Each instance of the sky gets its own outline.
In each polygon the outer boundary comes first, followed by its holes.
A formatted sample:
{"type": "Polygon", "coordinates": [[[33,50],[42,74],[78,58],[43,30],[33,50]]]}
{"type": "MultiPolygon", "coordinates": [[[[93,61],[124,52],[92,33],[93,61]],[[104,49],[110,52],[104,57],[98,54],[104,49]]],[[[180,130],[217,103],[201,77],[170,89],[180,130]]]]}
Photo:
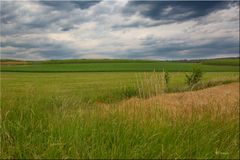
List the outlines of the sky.
{"type": "Polygon", "coordinates": [[[211,58],[239,56],[239,1],[174,1],[129,1],[125,0],[111,1],[102,0],[102,1],[1,1],[0,19],[1,23],[1,59],[40,60],[57,59],[150,59],[161,60],[211,58]]]}

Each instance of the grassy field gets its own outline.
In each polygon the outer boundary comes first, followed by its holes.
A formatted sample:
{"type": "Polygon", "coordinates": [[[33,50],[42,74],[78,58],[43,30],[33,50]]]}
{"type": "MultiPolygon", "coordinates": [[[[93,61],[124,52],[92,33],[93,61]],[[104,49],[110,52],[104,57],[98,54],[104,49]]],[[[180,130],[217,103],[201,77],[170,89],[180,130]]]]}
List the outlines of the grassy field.
{"type": "MultiPolygon", "coordinates": [[[[125,84],[130,84],[132,75],[128,73],[109,75],[97,73],[82,73],[78,75],[77,73],[48,74],[38,73],[33,74],[7,73],[3,73],[2,78],[1,115],[2,115],[1,138],[1,158],[239,158],[239,153],[238,146],[239,142],[238,101],[239,96],[238,85],[236,84],[225,87],[203,91],[190,93],[176,93],[145,100],[133,98],[128,101],[124,101],[116,103],[104,103],[97,101],[94,103],[87,103],[80,98],[82,94],[101,94],[108,87],[113,89],[118,86],[117,79],[125,77],[125,84]],[[101,89],[97,88],[98,84],[103,87],[101,89]],[[77,91],[83,93],[78,96],[77,91]],[[84,86],[88,88],[83,89],[84,86]]],[[[205,77],[207,79],[212,77],[224,78],[236,78],[236,73],[215,73],[215,76],[211,73],[205,77]]],[[[178,80],[182,75],[177,73],[173,76],[178,77],[172,85],[176,83],[182,84],[178,80]]]]}
{"type": "Polygon", "coordinates": [[[178,158],[238,159],[239,155],[239,74],[237,66],[207,66],[199,64],[202,69],[211,72],[204,72],[202,81],[198,84],[199,89],[222,84],[226,85],[195,91],[189,91],[189,87],[185,83],[185,72],[191,70],[195,63],[167,62],[115,62],[99,63],[95,62],[78,64],[70,62],[72,64],[34,64],[2,65],[1,82],[1,159],[52,158],[93,158],[97,159],[102,158],[108,159],[153,158],[173,159],[178,158]],[[158,64],[160,69],[180,72],[170,72],[170,81],[168,87],[162,85],[162,72],[144,72],[146,68],[150,71],[158,64]],[[83,72],[60,72],[62,71],[85,71],[83,72]],[[136,68],[140,72],[130,72],[136,68]],[[93,71],[112,71],[110,72],[91,72],[93,71]],[[113,72],[124,70],[128,72],[113,72]]]}
{"type": "Polygon", "coordinates": [[[195,67],[200,67],[203,71],[208,72],[239,72],[239,66],[234,66],[230,65],[226,66],[218,65],[209,65],[198,63],[194,63],[188,62],[190,63],[177,62],[155,61],[143,61],[137,60],[133,61],[119,60],[90,60],[86,61],[82,60],[77,61],[69,60],[63,61],[56,61],[56,64],[54,64],[55,61],[31,62],[20,62],[22,63],[10,62],[10,64],[2,61],[1,70],[3,72],[136,72],[149,71],[151,72],[155,70],[160,71],[164,70],[172,72],[187,72],[191,71],[195,67]],[[12,64],[16,63],[16,65],[12,64]]]}
{"type": "Polygon", "coordinates": [[[220,59],[216,59],[206,60],[202,62],[202,64],[209,65],[216,65],[231,66],[239,66],[240,62],[240,59],[238,58],[224,58],[220,59]]]}
{"type": "MultiPolygon", "coordinates": [[[[126,98],[123,91],[124,87],[135,89],[138,80],[144,78],[145,74],[150,75],[153,73],[131,72],[124,73],[112,72],[108,73],[106,72],[88,73],[82,72],[84,73],[13,73],[2,73],[1,81],[2,85],[1,89],[3,94],[12,93],[16,93],[18,98],[27,88],[31,88],[36,91],[35,95],[58,96],[62,96],[66,95],[78,98],[80,98],[84,101],[105,101],[118,101],[126,98]]],[[[239,72],[212,72],[210,73],[205,73],[203,77],[203,82],[206,82],[210,81],[214,82],[235,81],[239,79],[239,72]]],[[[185,73],[181,72],[174,73],[170,73],[169,90],[183,90],[187,87],[185,83],[185,73]]]]}

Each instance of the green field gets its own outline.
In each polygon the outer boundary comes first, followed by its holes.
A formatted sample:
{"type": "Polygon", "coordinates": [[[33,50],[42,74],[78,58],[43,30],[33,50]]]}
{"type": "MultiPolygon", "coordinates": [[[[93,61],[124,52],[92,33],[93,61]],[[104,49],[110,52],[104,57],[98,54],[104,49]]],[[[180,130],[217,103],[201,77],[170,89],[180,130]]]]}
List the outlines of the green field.
{"type": "MultiPolygon", "coordinates": [[[[1,81],[2,83],[2,92],[5,94],[9,92],[16,93],[18,96],[28,88],[32,89],[37,92],[36,95],[47,95],[51,96],[53,95],[62,96],[67,95],[83,99],[85,101],[95,101],[100,100],[113,101],[117,101],[123,99],[122,91],[124,87],[134,88],[136,84],[139,79],[143,78],[145,73],[137,72],[132,72],[122,73],[114,72],[106,73],[108,72],[87,73],[82,73],[2,73],[1,81]]],[[[231,81],[237,81],[239,78],[239,73],[235,72],[215,72],[213,73],[205,73],[203,78],[203,82],[214,81],[218,82],[231,81]]],[[[185,73],[181,72],[179,73],[171,73],[170,75],[169,90],[180,90],[186,88],[187,86],[185,83],[185,73]]],[[[147,73],[150,75],[152,73],[147,73]]]]}
{"type": "Polygon", "coordinates": [[[209,65],[216,65],[231,66],[239,66],[240,62],[240,59],[238,58],[224,58],[220,59],[216,59],[206,60],[202,62],[202,64],[209,65]]]}
{"type": "MultiPolygon", "coordinates": [[[[54,158],[84,158],[104,159],[155,158],[171,159],[178,158],[205,158],[226,159],[239,158],[239,118],[235,103],[239,103],[234,100],[234,104],[230,103],[228,112],[222,111],[218,104],[226,104],[208,100],[196,102],[200,106],[207,107],[199,111],[196,107],[196,113],[186,111],[195,107],[195,102],[188,106],[181,106],[174,116],[162,108],[161,104],[153,102],[148,105],[144,103],[123,104],[136,98],[143,100],[149,100],[140,97],[135,91],[139,90],[138,82],[147,79],[143,85],[149,87],[150,83],[161,83],[161,81],[152,81],[151,75],[161,75],[163,72],[149,72],[155,69],[161,71],[162,69],[170,71],[170,81],[166,92],[173,92],[188,91],[189,89],[185,82],[186,71],[191,71],[196,64],[192,63],[170,62],[114,62],[101,63],[95,62],[78,64],[70,62],[72,64],[47,64],[15,65],[1,65],[1,76],[1,159],[54,158]],[[190,120],[182,115],[189,116],[189,112],[194,114],[190,120]],[[216,108],[214,112],[209,108],[216,108]],[[145,73],[142,71],[150,71],[145,73]]],[[[201,84],[203,88],[211,86],[239,81],[238,66],[212,66],[197,64],[204,72],[201,84]]],[[[173,99],[177,105],[182,96],[178,99],[173,99]]],[[[215,95],[209,94],[209,99],[215,95]]],[[[221,100],[227,96],[217,99],[221,100]]]]}
{"type": "Polygon", "coordinates": [[[239,66],[221,66],[209,65],[205,65],[198,63],[193,63],[171,62],[130,62],[126,63],[122,62],[113,62],[115,63],[109,62],[105,63],[103,62],[101,63],[97,62],[89,63],[82,63],[60,64],[36,64],[38,63],[23,65],[2,65],[1,67],[1,71],[4,72],[130,72],[149,71],[151,72],[155,70],[156,71],[161,71],[164,69],[165,71],[178,72],[187,72],[192,71],[193,67],[198,67],[202,69],[203,71],[208,72],[238,72],[239,70],[239,66]]]}

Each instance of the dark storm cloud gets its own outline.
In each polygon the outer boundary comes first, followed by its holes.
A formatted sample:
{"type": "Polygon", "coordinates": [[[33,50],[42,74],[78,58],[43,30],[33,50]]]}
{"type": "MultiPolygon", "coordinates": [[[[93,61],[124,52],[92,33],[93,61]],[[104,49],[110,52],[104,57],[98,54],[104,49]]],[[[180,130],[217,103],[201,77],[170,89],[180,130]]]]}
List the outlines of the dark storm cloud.
{"type": "Polygon", "coordinates": [[[44,4],[45,5],[54,8],[52,9],[61,10],[71,10],[75,8],[83,9],[87,9],[92,6],[95,5],[101,1],[41,1],[40,3],[44,4]]]}
{"type": "Polygon", "coordinates": [[[30,41],[20,42],[9,41],[7,42],[1,42],[1,47],[11,47],[9,46],[13,47],[21,49],[21,48],[24,49],[42,48],[58,48],[62,46],[60,44],[52,43],[51,43],[47,41],[43,42],[45,41],[36,41],[36,39],[34,43],[34,41],[30,43],[27,43],[30,41]]]}
{"type": "Polygon", "coordinates": [[[43,42],[36,41],[29,44],[27,40],[26,42],[22,42],[18,43],[14,42],[9,42],[1,43],[1,47],[4,48],[8,47],[15,48],[15,50],[10,50],[2,51],[2,56],[9,56],[9,55],[18,59],[28,59],[29,56],[33,57],[41,57],[41,59],[62,59],[70,57],[78,58],[80,57],[75,54],[77,52],[76,51],[68,47],[61,44],[48,42],[49,41],[43,42]]]}
{"type": "Polygon", "coordinates": [[[2,23],[5,24],[10,23],[12,21],[16,19],[18,15],[16,15],[16,11],[14,6],[10,4],[3,1],[1,1],[1,6],[0,13],[1,17],[0,15],[1,25],[2,23]]]}
{"type": "Polygon", "coordinates": [[[9,13],[3,10],[5,9],[1,9],[0,11],[1,19],[1,23],[2,23],[6,24],[15,19],[16,19],[16,15],[12,14],[7,14],[9,13]]]}
{"type": "Polygon", "coordinates": [[[38,52],[39,56],[43,57],[45,59],[66,59],[70,57],[74,58],[78,58],[80,57],[76,55],[74,50],[70,49],[72,48],[66,48],[61,46],[57,48],[51,48],[41,51],[38,52]]]}
{"type": "Polygon", "coordinates": [[[179,1],[170,2],[172,1],[130,1],[128,5],[124,11],[126,13],[130,13],[130,14],[141,11],[139,13],[143,16],[151,18],[155,20],[173,20],[178,21],[187,20],[200,17],[200,16],[204,16],[216,10],[221,9],[226,7],[229,2],[219,1],[185,1],[177,2],[179,1]]]}
{"type": "MultiPolygon", "coordinates": [[[[85,21],[89,21],[84,17],[77,17],[80,15],[74,15],[70,12],[76,9],[86,9],[100,2],[100,1],[62,1],[46,1],[34,2],[42,7],[39,10],[31,12],[27,10],[27,9],[23,7],[19,7],[17,3],[2,1],[1,4],[1,11],[0,9],[1,17],[1,23],[11,25],[12,28],[16,23],[16,28],[10,30],[8,29],[2,29],[1,32],[2,35],[7,35],[20,33],[33,32],[35,33],[39,31],[42,32],[45,30],[45,32],[52,29],[62,31],[68,31],[74,28],[74,24],[84,23],[85,21]],[[27,21],[22,20],[24,17],[27,21]],[[58,26],[58,28],[55,27],[58,26]]],[[[19,3],[26,4],[29,2],[24,1],[19,3]]]]}
{"type": "MultiPolygon", "coordinates": [[[[157,58],[164,59],[182,59],[187,58],[185,59],[203,58],[220,57],[223,55],[227,57],[228,56],[232,57],[230,56],[237,55],[239,52],[239,46],[238,42],[228,42],[221,40],[217,41],[216,41],[203,45],[193,46],[185,44],[176,44],[163,47],[158,47],[157,45],[153,46],[155,44],[149,42],[152,46],[144,51],[144,52],[140,50],[136,51],[129,52],[131,53],[127,55],[127,58],[131,58],[133,59],[137,57],[138,58],[143,58],[143,57],[147,58],[149,57],[159,59],[157,58]]],[[[154,40],[155,39],[150,39],[150,41],[154,40]]]]}

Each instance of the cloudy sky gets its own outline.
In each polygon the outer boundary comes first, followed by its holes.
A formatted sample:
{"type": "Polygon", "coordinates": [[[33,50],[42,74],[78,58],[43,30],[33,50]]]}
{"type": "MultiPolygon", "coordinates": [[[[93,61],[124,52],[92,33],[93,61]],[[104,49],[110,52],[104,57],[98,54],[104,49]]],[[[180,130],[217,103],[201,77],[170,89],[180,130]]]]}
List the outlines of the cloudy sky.
{"type": "Polygon", "coordinates": [[[200,2],[184,2],[150,1],[152,2],[119,0],[117,1],[107,1],[104,0],[100,1],[33,1],[1,1],[1,58],[21,59],[30,60],[50,59],[101,58],[158,59],[181,59],[204,58],[239,56],[239,1],[235,2],[202,1],[200,2]]]}

